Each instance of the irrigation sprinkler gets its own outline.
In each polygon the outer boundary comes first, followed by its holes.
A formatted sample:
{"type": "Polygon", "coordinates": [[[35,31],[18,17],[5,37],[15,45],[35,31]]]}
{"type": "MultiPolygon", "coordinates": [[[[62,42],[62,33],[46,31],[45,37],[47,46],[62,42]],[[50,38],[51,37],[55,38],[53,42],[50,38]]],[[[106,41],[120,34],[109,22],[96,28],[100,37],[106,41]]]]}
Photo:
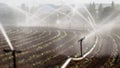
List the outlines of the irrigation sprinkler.
{"type": "Polygon", "coordinates": [[[80,57],[82,57],[83,56],[82,51],[82,46],[83,40],[86,38],[84,37],[79,40],[77,41],[80,42],[80,50],[81,54],[80,57]]]}
{"type": "Polygon", "coordinates": [[[16,53],[21,53],[23,51],[17,50],[4,49],[3,51],[7,53],[10,52],[12,52],[13,60],[13,68],[17,68],[16,63],[16,53]]]}
{"type": "Polygon", "coordinates": [[[21,53],[21,51],[17,50],[15,50],[8,36],[1,23],[0,24],[0,29],[3,34],[3,35],[5,38],[10,48],[11,49],[4,49],[3,51],[7,53],[10,52],[12,52],[13,60],[13,68],[16,68],[16,53],[21,53]]]}

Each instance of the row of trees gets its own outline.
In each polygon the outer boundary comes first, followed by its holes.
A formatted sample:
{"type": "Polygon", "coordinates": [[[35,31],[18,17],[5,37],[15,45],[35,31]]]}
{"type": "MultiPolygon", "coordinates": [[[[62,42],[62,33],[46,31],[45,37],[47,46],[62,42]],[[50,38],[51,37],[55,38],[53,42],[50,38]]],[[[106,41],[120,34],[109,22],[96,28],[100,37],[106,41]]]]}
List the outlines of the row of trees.
{"type": "MultiPolygon", "coordinates": [[[[119,11],[115,9],[117,8],[114,6],[116,6],[114,2],[112,2],[111,5],[107,6],[105,5],[107,4],[97,4],[93,3],[88,5],[88,9],[96,21],[100,21],[107,17],[108,16],[114,13],[115,12],[119,11]]],[[[21,7],[22,9],[28,12],[32,12],[31,13],[35,11],[35,8],[37,9],[37,7],[33,7],[30,8],[24,4],[22,4],[21,7]]],[[[38,8],[39,8],[39,7],[38,6],[38,8]]]]}
{"type": "MultiPolygon", "coordinates": [[[[90,12],[96,21],[101,21],[105,18],[111,15],[112,13],[113,15],[116,14],[118,10],[116,9],[115,4],[113,1],[110,6],[106,6],[103,4],[97,4],[93,3],[88,6],[88,8],[90,12]]],[[[113,17],[114,17],[115,16],[113,16],[113,17]]]]}

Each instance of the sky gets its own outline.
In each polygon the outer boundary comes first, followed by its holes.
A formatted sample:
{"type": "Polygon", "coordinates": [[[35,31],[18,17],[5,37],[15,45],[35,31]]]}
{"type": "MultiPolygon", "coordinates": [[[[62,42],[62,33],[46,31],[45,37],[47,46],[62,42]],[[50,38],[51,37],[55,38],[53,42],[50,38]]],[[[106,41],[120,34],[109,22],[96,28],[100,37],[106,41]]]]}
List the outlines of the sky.
{"type": "Polygon", "coordinates": [[[60,4],[64,2],[71,3],[79,3],[83,4],[86,3],[93,3],[91,2],[100,3],[111,3],[113,1],[116,3],[119,3],[120,5],[120,0],[4,0],[0,0],[0,3],[6,3],[12,5],[19,5],[23,3],[24,3],[29,6],[35,6],[41,4],[60,4]]]}

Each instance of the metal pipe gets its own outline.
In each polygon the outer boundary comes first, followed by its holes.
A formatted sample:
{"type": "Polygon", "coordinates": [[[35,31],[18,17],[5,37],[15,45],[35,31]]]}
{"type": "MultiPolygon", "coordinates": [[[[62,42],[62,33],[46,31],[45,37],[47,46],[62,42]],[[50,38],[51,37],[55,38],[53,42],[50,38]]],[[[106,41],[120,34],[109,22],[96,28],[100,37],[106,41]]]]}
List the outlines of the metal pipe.
{"type": "Polygon", "coordinates": [[[83,55],[82,52],[82,48],[83,40],[86,38],[85,37],[81,38],[78,42],[80,42],[80,53],[81,53],[80,57],[84,56],[83,55]]]}
{"type": "Polygon", "coordinates": [[[14,68],[16,68],[16,60],[15,51],[12,51],[13,61],[14,65],[13,63],[14,68]]]}
{"type": "Polygon", "coordinates": [[[16,50],[4,49],[3,51],[7,53],[10,52],[12,52],[13,60],[13,68],[17,68],[16,61],[16,53],[21,53],[23,51],[16,50]]]}

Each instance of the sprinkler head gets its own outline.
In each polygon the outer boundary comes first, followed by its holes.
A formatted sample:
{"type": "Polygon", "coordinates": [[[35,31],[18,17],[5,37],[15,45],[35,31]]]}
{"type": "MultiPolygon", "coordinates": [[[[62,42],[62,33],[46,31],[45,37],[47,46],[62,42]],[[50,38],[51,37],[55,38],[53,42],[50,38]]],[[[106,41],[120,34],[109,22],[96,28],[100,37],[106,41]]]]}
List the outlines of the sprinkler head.
{"type": "Polygon", "coordinates": [[[17,53],[21,53],[23,51],[17,50],[13,50],[17,53]]]}
{"type": "Polygon", "coordinates": [[[79,40],[77,41],[80,42],[84,40],[86,38],[84,37],[83,37],[79,40]]]}
{"type": "Polygon", "coordinates": [[[19,50],[15,50],[6,49],[2,50],[7,53],[9,52],[13,52],[19,53],[23,52],[19,50]]]}
{"type": "Polygon", "coordinates": [[[12,50],[8,49],[4,49],[3,51],[7,53],[10,52],[12,52],[12,50]]]}

